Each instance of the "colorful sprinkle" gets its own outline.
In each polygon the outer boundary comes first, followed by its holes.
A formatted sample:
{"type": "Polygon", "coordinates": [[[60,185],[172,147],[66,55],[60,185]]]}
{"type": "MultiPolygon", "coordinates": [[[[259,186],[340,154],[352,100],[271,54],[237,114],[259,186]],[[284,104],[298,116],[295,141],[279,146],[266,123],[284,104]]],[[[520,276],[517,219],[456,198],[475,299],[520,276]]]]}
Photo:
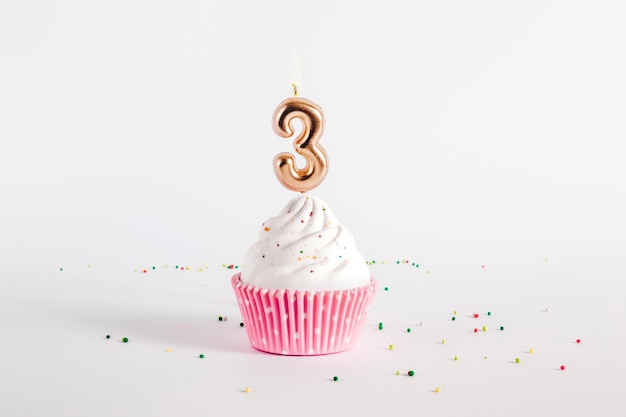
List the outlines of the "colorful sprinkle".
{"type": "Polygon", "coordinates": [[[454,316],[450,319],[453,321],[457,320],[456,319],[456,317],[454,316]]]}
{"type": "Polygon", "coordinates": [[[453,360],[454,358],[454,361],[458,361],[459,360],[458,356],[454,356],[453,360]]]}
{"type": "Polygon", "coordinates": [[[123,339],[122,337],[122,342],[126,343],[130,340],[126,337],[124,337],[123,339]]]}
{"type": "Polygon", "coordinates": [[[500,330],[503,331],[504,330],[504,326],[500,326],[500,330]]]}
{"type": "Polygon", "coordinates": [[[106,335],[106,339],[110,339],[112,337],[110,335],[106,335]]]}
{"type": "Polygon", "coordinates": [[[488,316],[491,316],[492,314],[491,310],[490,312],[489,310],[487,313],[488,316]]]}
{"type": "Polygon", "coordinates": [[[408,376],[412,376],[411,377],[415,375],[413,374],[415,374],[413,370],[409,370],[408,372],[408,376]]]}
{"type": "Polygon", "coordinates": [[[581,343],[581,339],[577,339],[576,342],[576,343],[580,344],[581,343]]]}
{"type": "Polygon", "coordinates": [[[400,371],[396,371],[396,375],[400,375],[400,371]]]}
{"type": "Polygon", "coordinates": [[[474,318],[478,318],[479,316],[479,314],[478,313],[474,313],[473,316],[474,318]]]}
{"type": "Polygon", "coordinates": [[[239,327],[244,327],[244,323],[242,322],[241,321],[239,325],[241,326],[239,327]]]}
{"type": "Polygon", "coordinates": [[[446,342],[445,338],[444,340],[443,338],[441,341],[441,344],[445,344],[446,342]]]}
{"type": "Polygon", "coordinates": [[[333,381],[338,381],[339,380],[338,376],[334,376],[333,379],[333,381]]]}
{"type": "Polygon", "coordinates": [[[250,387],[246,387],[245,389],[245,393],[251,393],[251,391],[252,391],[250,387]]]}
{"type": "Polygon", "coordinates": [[[520,363],[521,361],[522,360],[518,357],[519,358],[515,358],[515,363],[520,363]]]}
{"type": "Polygon", "coordinates": [[[479,332],[478,331],[477,327],[476,329],[475,327],[473,331],[475,332],[473,333],[475,333],[479,332]]]}
{"type": "Polygon", "coordinates": [[[200,354],[199,357],[201,359],[202,359],[206,356],[204,354],[200,354]]]}
{"type": "Polygon", "coordinates": [[[407,330],[407,333],[409,333],[411,332],[411,328],[407,328],[406,332],[407,330]]]}
{"type": "Polygon", "coordinates": [[[560,370],[565,370],[565,366],[563,365],[561,365],[560,368],[560,370]]]}
{"type": "Polygon", "coordinates": [[[534,353],[534,349],[532,348],[530,348],[529,351],[530,354],[533,354],[534,353]]]}
{"type": "Polygon", "coordinates": [[[440,387],[436,387],[435,390],[436,393],[440,393],[441,391],[440,387]]]}
{"type": "Polygon", "coordinates": [[[264,230],[265,231],[267,232],[271,230],[271,228],[267,227],[265,227],[264,230]]]}
{"type": "Polygon", "coordinates": [[[218,321],[223,321],[224,320],[223,316],[218,316],[218,321]]]}
{"type": "Polygon", "coordinates": [[[171,347],[168,347],[164,350],[169,353],[169,352],[173,352],[172,351],[171,347]]]}
{"type": "Polygon", "coordinates": [[[384,287],[384,291],[388,291],[388,287],[384,287]]]}
{"type": "Polygon", "coordinates": [[[483,326],[482,329],[483,332],[486,332],[487,330],[487,326],[483,326]]]}
{"type": "Polygon", "coordinates": [[[419,325],[423,327],[427,324],[423,321],[420,321],[419,324],[419,325]]]}
{"type": "Polygon", "coordinates": [[[394,345],[392,344],[389,345],[389,350],[394,350],[394,345]]]}

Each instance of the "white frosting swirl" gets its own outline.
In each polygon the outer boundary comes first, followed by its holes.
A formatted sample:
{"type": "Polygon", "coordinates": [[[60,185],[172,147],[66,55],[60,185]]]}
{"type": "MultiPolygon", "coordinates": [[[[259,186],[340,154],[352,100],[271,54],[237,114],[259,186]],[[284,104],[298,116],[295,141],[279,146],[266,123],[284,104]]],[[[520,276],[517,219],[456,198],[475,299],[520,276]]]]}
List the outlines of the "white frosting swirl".
{"type": "Polygon", "coordinates": [[[359,287],[370,283],[370,274],[365,260],[356,248],[353,236],[336,218],[321,199],[304,193],[299,193],[285,207],[278,216],[270,218],[263,223],[259,235],[259,239],[246,253],[241,272],[242,281],[251,285],[268,289],[288,289],[317,291],[322,290],[341,290],[359,287]]]}

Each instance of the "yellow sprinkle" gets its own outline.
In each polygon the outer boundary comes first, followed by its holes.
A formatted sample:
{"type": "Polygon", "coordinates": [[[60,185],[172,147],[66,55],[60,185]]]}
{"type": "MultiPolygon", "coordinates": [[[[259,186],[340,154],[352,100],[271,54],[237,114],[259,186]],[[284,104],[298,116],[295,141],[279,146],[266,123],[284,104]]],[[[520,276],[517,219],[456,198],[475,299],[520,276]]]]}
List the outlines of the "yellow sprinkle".
{"type": "Polygon", "coordinates": [[[455,315],[457,315],[457,310],[454,310],[453,313],[455,315]]]}
{"type": "Polygon", "coordinates": [[[435,390],[436,393],[440,393],[441,391],[440,387],[436,387],[435,390]]]}
{"type": "Polygon", "coordinates": [[[534,349],[532,348],[530,348],[529,351],[529,353],[533,354],[534,353],[534,349]]]}
{"type": "Polygon", "coordinates": [[[173,350],[169,347],[167,347],[166,349],[166,353],[167,351],[168,353],[172,351],[173,350]]]}
{"type": "Polygon", "coordinates": [[[251,388],[250,387],[246,387],[245,390],[246,393],[250,393],[251,392],[251,388]]]}
{"type": "Polygon", "coordinates": [[[396,375],[400,375],[400,371],[396,371],[396,375]]]}
{"type": "Polygon", "coordinates": [[[454,356],[454,360],[457,361],[458,361],[458,356],[454,356]]]}
{"type": "Polygon", "coordinates": [[[444,340],[443,338],[441,341],[441,344],[445,344],[446,342],[445,338],[444,340]]]}
{"type": "Polygon", "coordinates": [[[485,326],[483,326],[482,329],[482,331],[487,331],[487,327],[485,326]]]}
{"type": "Polygon", "coordinates": [[[394,345],[392,344],[389,345],[389,350],[393,350],[394,349],[394,345]]]}

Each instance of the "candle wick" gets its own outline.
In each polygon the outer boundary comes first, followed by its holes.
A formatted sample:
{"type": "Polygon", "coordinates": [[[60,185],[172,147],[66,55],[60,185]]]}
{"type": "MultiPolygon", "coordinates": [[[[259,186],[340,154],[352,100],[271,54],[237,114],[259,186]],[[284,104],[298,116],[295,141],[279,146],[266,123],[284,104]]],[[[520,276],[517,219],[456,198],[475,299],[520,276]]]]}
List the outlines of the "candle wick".
{"type": "Polygon", "coordinates": [[[298,95],[298,86],[294,83],[292,83],[293,90],[294,92],[294,96],[297,97],[298,95]]]}

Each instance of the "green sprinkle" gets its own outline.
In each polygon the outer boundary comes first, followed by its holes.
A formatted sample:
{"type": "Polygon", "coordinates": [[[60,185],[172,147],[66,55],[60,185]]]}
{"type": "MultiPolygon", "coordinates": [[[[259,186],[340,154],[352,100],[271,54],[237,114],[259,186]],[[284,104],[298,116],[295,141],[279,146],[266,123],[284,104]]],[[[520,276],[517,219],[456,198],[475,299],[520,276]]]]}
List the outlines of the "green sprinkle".
{"type": "Polygon", "coordinates": [[[453,321],[457,320],[456,319],[456,317],[454,316],[450,319],[453,321]]]}
{"type": "Polygon", "coordinates": [[[60,271],[63,271],[63,268],[61,266],[60,271]]]}
{"type": "Polygon", "coordinates": [[[123,339],[122,337],[122,342],[126,343],[130,340],[126,337],[124,337],[123,339]]]}
{"type": "Polygon", "coordinates": [[[411,332],[411,328],[407,328],[406,332],[407,331],[409,334],[411,332]]]}
{"type": "Polygon", "coordinates": [[[458,356],[454,356],[454,361],[458,361],[459,357],[458,359],[458,356]]]}
{"type": "Polygon", "coordinates": [[[388,287],[384,287],[384,290],[387,291],[388,291],[388,287]]]}
{"type": "Polygon", "coordinates": [[[223,321],[223,316],[219,316],[218,319],[218,321],[223,321]]]}
{"type": "Polygon", "coordinates": [[[177,269],[180,267],[177,265],[174,267],[177,269]]]}
{"type": "Polygon", "coordinates": [[[489,316],[493,315],[492,314],[491,311],[488,311],[487,314],[489,316]]]}
{"type": "Polygon", "coordinates": [[[503,331],[504,330],[504,326],[500,326],[500,330],[503,331]]]}
{"type": "Polygon", "coordinates": [[[419,268],[419,264],[415,264],[415,267],[418,268],[419,268]]]}
{"type": "Polygon", "coordinates": [[[409,376],[414,376],[414,374],[415,374],[413,370],[409,370],[408,373],[409,376]]]}
{"type": "Polygon", "coordinates": [[[202,359],[206,356],[204,354],[200,354],[199,357],[200,358],[202,359]]]}
{"type": "Polygon", "coordinates": [[[338,381],[339,380],[338,376],[334,376],[333,379],[333,381],[338,381]]]}
{"type": "Polygon", "coordinates": [[[236,264],[235,269],[238,269],[240,267],[237,265],[236,264]]]}
{"type": "Polygon", "coordinates": [[[519,362],[521,361],[519,357],[517,358],[515,358],[515,362],[517,363],[521,363],[519,362]]]}
{"type": "Polygon", "coordinates": [[[156,268],[156,266],[152,266],[152,270],[155,270],[156,268]]]}
{"type": "Polygon", "coordinates": [[[106,335],[106,339],[110,339],[111,336],[110,335],[106,335]]]}
{"type": "Polygon", "coordinates": [[[396,261],[396,264],[400,264],[400,261],[396,261]]]}

